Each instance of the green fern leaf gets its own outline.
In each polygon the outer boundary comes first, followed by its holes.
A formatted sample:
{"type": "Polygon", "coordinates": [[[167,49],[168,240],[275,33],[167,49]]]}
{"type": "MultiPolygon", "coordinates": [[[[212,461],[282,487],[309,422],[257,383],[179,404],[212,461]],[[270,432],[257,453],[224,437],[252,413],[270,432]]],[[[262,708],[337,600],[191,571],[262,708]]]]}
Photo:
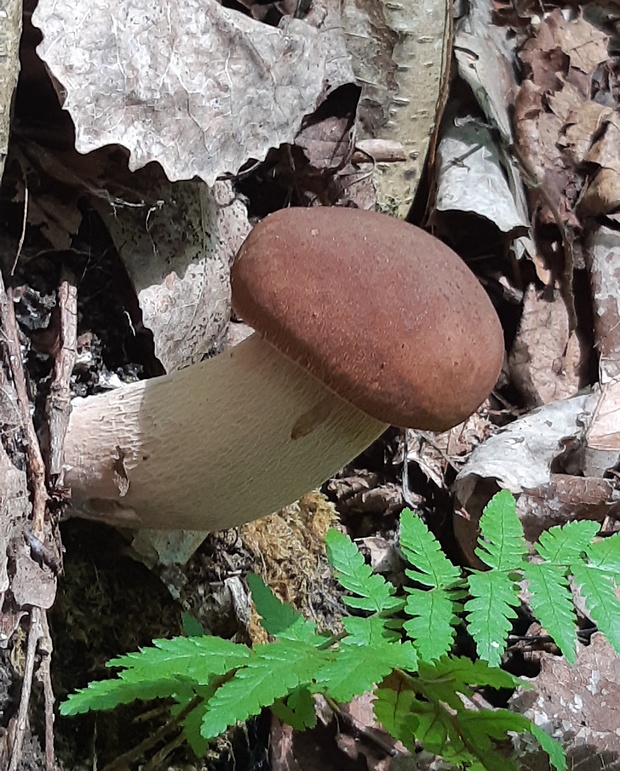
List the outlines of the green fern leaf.
{"type": "Polygon", "coordinates": [[[67,700],[60,705],[60,714],[66,716],[79,714],[92,710],[107,710],[112,709],[122,704],[127,704],[137,700],[147,701],[159,698],[167,698],[175,695],[180,692],[186,692],[190,686],[180,678],[155,678],[151,677],[147,682],[140,680],[136,681],[117,678],[92,682],[85,688],[79,690],[68,696],[67,700]]]}
{"type": "Polygon", "coordinates": [[[442,550],[440,545],[422,521],[409,509],[404,509],[401,515],[400,524],[400,546],[403,553],[414,569],[405,571],[412,580],[432,588],[445,589],[451,587],[461,579],[461,571],[451,563],[442,550]]]}
{"type": "Polygon", "coordinates": [[[368,646],[378,645],[382,644],[386,641],[396,641],[400,639],[400,635],[397,630],[390,629],[386,622],[390,621],[374,614],[366,617],[349,616],[343,619],[342,623],[349,636],[347,638],[347,644],[351,645],[368,646]]]}
{"type": "Polygon", "coordinates": [[[562,746],[538,726],[532,722],[527,730],[531,733],[538,742],[543,750],[547,753],[551,765],[558,771],[566,771],[567,767],[566,755],[562,746]]]}
{"type": "Polygon", "coordinates": [[[213,675],[222,675],[243,664],[251,654],[248,648],[217,637],[203,636],[192,638],[180,637],[169,640],[154,640],[153,646],[112,659],[107,663],[107,667],[118,667],[123,670],[115,678],[91,683],[85,688],[73,694],[60,706],[61,714],[66,715],[76,714],[90,710],[103,710],[134,701],[168,697],[188,690],[193,694],[192,687],[196,685],[207,685],[213,675]]]}
{"type": "Polygon", "coordinates": [[[464,710],[458,715],[459,730],[460,736],[469,752],[481,763],[485,771],[504,771],[508,768],[515,769],[515,764],[497,751],[494,741],[505,740],[508,731],[521,732],[529,728],[530,722],[521,715],[504,709],[492,710],[482,709],[477,711],[469,710],[464,710]]]}
{"type": "Polygon", "coordinates": [[[535,546],[536,551],[545,560],[556,565],[569,566],[585,551],[600,528],[598,523],[587,520],[569,522],[562,527],[556,526],[551,528],[547,531],[543,532],[535,546]]]}
{"type": "Polygon", "coordinates": [[[404,623],[404,628],[413,641],[415,647],[421,659],[429,661],[439,658],[450,651],[455,635],[454,625],[458,620],[455,613],[455,605],[448,590],[438,588],[429,591],[415,590],[408,590],[409,594],[404,611],[412,618],[404,623]]]}
{"type": "Polygon", "coordinates": [[[203,738],[200,733],[202,722],[206,709],[205,705],[209,698],[211,698],[217,687],[215,682],[211,687],[203,686],[196,687],[196,693],[186,694],[184,698],[180,698],[177,704],[173,705],[170,711],[173,717],[178,717],[183,711],[189,707],[191,703],[197,695],[201,701],[189,711],[181,721],[180,725],[182,726],[185,737],[194,753],[198,757],[203,757],[208,748],[208,741],[203,738]]]}
{"type": "Polygon", "coordinates": [[[467,613],[468,630],[474,639],[479,656],[494,666],[500,666],[501,657],[506,647],[506,639],[511,628],[511,619],[516,618],[515,607],[519,605],[518,588],[507,573],[492,571],[473,573],[469,578],[469,586],[472,597],[464,606],[467,613]]]}
{"type": "Polygon", "coordinates": [[[413,671],[417,668],[417,656],[411,643],[387,643],[370,647],[347,644],[349,639],[345,638],[341,644],[336,658],[322,667],[316,676],[315,681],[319,691],[325,693],[338,702],[347,702],[356,696],[372,690],[377,683],[382,681],[394,668],[413,671]]]}
{"type": "Polygon", "coordinates": [[[250,648],[215,636],[201,636],[199,637],[180,637],[154,640],[152,646],[114,658],[107,662],[106,666],[126,670],[118,675],[122,678],[149,681],[157,678],[164,679],[168,677],[184,677],[192,680],[199,684],[206,684],[212,675],[223,674],[243,664],[251,654],[250,648]]]}
{"type": "Polygon", "coordinates": [[[493,771],[501,771],[505,768],[506,760],[505,756],[496,753],[491,740],[504,741],[508,732],[512,731],[518,733],[529,732],[534,736],[547,754],[552,765],[559,771],[566,771],[566,757],[561,745],[523,715],[505,709],[489,710],[483,709],[476,711],[464,710],[459,716],[459,723],[461,734],[471,752],[477,756],[482,763],[484,768],[493,771]]]}
{"type": "Polygon", "coordinates": [[[593,567],[582,562],[576,562],[572,567],[573,576],[580,589],[590,614],[600,630],[604,633],[614,650],[620,655],[620,603],[616,597],[614,590],[614,584],[606,571],[593,567]]]}
{"type": "Polygon", "coordinates": [[[503,490],[495,495],[487,505],[480,520],[481,539],[475,553],[484,564],[497,570],[514,570],[522,567],[526,550],[522,525],[516,513],[515,501],[511,493],[507,490],[503,490]]]}
{"type": "Polygon", "coordinates": [[[611,536],[590,544],[586,551],[588,561],[590,565],[606,572],[615,578],[616,582],[619,582],[620,576],[620,532],[611,536]]]}
{"type": "Polygon", "coordinates": [[[376,718],[391,735],[395,739],[401,742],[410,752],[416,753],[415,735],[419,722],[414,712],[414,707],[418,701],[412,688],[399,673],[394,672],[384,679],[375,691],[375,699],[373,703],[373,708],[376,718]]]}
{"type": "Polygon", "coordinates": [[[273,704],[275,700],[285,696],[299,686],[311,681],[317,668],[330,654],[326,651],[321,651],[303,642],[286,640],[256,646],[250,657],[244,662],[244,666],[236,671],[233,677],[221,685],[207,704],[201,728],[201,735],[206,739],[215,737],[231,726],[259,713],[262,708],[273,704]]]}
{"type": "Polygon", "coordinates": [[[261,618],[261,625],[269,634],[281,639],[304,641],[313,644],[321,644],[325,640],[316,634],[316,627],[314,623],[306,619],[290,605],[280,601],[258,575],[248,572],[247,579],[257,611],[261,618]]]}
{"type": "Polygon", "coordinates": [[[531,594],[530,603],[534,614],[555,641],[569,663],[574,664],[576,657],[576,615],[567,577],[564,568],[549,563],[537,564],[530,564],[525,565],[524,575],[528,581],[531,594]]]}
{"type": "Polygon", "coordinates": [[[337,530],[333,529],[326,534],[327,555],[336,577],[341,586],[360,597],[344,597],[344,602],[351,607],[376,612],[380,612],[397,608],[402,605],[402,601],[392,595],[395,591],[394,587],[379,575],[373,574],[370,566],[366,564],[362,555],[350,538],[337,530]]]}
{"type": "Polygon", "coordinates": [[[287,698],[276,700],[272,706],[272,710],[277,717],[283,722],[289,725],[296,730],[301,731],[315,727],[317,720],[314,701],[309,690],[303,686],[292,691],[287,698]]]}
{"type": "Polygon", "coordinates": [[[464,707],[457,694],[472,696],[472,686],[489,687],[495,689],[513,689],[519,686],[527,687],[520,679],[502,669],[490,666],[487,662],[481,659],[473,661],[465,657],[446,656],[435,662],[419,661],[415,687],[430,701],[444,702],[457,711],[464,707]]]}

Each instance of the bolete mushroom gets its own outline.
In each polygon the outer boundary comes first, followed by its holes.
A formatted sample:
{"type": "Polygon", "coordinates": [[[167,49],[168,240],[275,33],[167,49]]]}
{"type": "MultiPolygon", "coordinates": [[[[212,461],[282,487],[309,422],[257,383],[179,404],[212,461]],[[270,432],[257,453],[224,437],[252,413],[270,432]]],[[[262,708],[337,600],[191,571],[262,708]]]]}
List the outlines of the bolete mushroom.
{"type": "Polygon", "coordinates": [[[115,523],[150,528],[209,530],[225,528],[269,514],[325,481],[378,437],[389,424],[441,431],[459,423],[474,411],[493,388],[503,360],[503,337],[499,321],[485,292],[460,258],[440,241],[413,226],[378,213],[342,208],[280,210],[258,224],[243,244],[232,271],[233,308],[257,333],[227,352],[173,374],[124,386],[107,394],[76,401],[65,445],[66,482],[72,488],[75,505],[81,513],[115,523]]]}

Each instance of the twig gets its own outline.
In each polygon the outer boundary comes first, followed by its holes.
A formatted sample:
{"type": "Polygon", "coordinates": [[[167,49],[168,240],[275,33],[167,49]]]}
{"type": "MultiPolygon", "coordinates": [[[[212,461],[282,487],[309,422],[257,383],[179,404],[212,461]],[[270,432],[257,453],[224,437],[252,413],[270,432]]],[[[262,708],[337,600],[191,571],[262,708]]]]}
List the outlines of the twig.
{"type": "Polygon", "coordinates": [[[37,676],[43,687],[45,720],[45,757],[46,771],[52,771],[56,768],[54,748],[54,706],[55,700],[51,678],[51,660],[53,648],[46,612],[38,609],[40,614],[41,635],[38,648],[41,659],[38,670],[37,676]]]}
{"type": "Polygon", "coordinates": [[[0,273],[0,319],[6,339],[9,355],[9,364],[17,396],[21,422],[25,436],[26,454],[32,498],[32,532],[40,541],[44,542],[44,533],[45,515],[48,498],[45,482],[45,468],[31,414],[22,360],[14,308],[12,289],[6,290],[3,279],[0,273]]]}
{"type": "Polygon", "coordinates": [[[70,379],[76,359],[77,343],[77,291],[73,274],[64,266],[58,291],[58,307],[60,316],[59,333],[59,349],[55,358],[53,378],[46,406],[46,412],[49,434],[49,453],[48,464],[49,478],[62,486],[63,449],[71,408],[70,379]]]}
{"type": "Polygon", "coordinates": [[[8,771],[16,771],[20,762],[25,734],[28,723],[28,714],[34,669],[35,659],[38,643],[43,633],[41,625],[41,609],[33,607],[31,611],[25,666],[15,731],[8,771]]]}
{"type": "Polygon", "coordinates": [[[127,768],[130,763],[135,761],[142,757],[143,753],[153,747],[167,735],[173,728],[178,727],[180,723],[200,702],[200,698],[196,695],[176,716],[172,717],[154,733],[130,750],[118,757],[113,761],[105,766],[103,771],[122,771],[127,768]]]}
{"type": "Polygon", "coordinates": [[[29,190],[24,176],[24,204],[22,224],[22,228],[13,264],[11,270],[10,275],[13,276],[15,272],[23,246],[25,240],[28,216],[29,198],[29,190]]]}

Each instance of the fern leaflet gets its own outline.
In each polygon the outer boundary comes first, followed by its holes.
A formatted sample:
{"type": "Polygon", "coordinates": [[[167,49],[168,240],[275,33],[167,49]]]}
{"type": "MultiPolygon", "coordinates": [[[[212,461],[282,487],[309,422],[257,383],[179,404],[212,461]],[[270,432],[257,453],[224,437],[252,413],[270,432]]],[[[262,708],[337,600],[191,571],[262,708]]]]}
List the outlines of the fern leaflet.
{"type": "Polygon", "coordinates": [[[317,719],[314,700],[309,690],[305,687],[300,687],[293,690],[286,698],[276,700],[272,706],[272,710],[281,721],[300,731],[315,727],[317,719]]]}
{"type": "Polygon", "coordinates": [[[575,663],[576,655],[576,615],[565,569],[549,563],[541,564],[526,564],[524,573],[529,585],[531,595],[530,602],[533,612],[554,640],[570,664],[575,663]]]}
{"type": "Polygon", "coordinates": [[[410,509],[404,509],[401,515],[400,524],[400,546],[403,554],[414,568],[406,571],[408,577],[422,585],[439,589],[447,589],[459,581],[461,577],[461,571],[449,561],[441,549],[440,545],[419,517],[416,517],[410,509]]]}
{"type": "Polygon", "coordinates": [[[535,547],[539,555],[549,563],[568,567],[583,553],[599,530],[599,523],[587,520],[569,522],[561,527],[555,526],[542,533],[535,547]]]}
{"type": "Polygon", "coordinates": [[[574,578],[579,587],[591,616],[599,628],[605,635],[616,652],[620,655],[620,603],[616,597],[614,590],[614,585],[607,572],[599,568],[588,565],[583,562],[576,562],[572,567],[574,578]]]}
{"type": "Polygon", "coordinates": [[[455,611],[456,607],[450,592],[444,589],[433,589],[429,591],[424,591],[416,589],[407,589],[409,594],[404,610],[411,618],[403,623],[403,627],[411,638],[421,659],[429,661],[439,658],[450,651],[455,635],[454,624],[458,621],[455,611]]]}
{"type": "Polygon", "coordinates": [[[92,709],[103,710],[134,701],[168,697],[180,693],[187,693],[194,684],[208,684],[212,676],[224,674],[243,664],[251,654],[250,648],[216,637],[204,636],[193,638],[180,637],[169,640],[155,640],[152,647],[145,648],[138,652],[124,655],[108,661],[107,666],[123,668],[116,678],[92,683],[86,688],[71,694],[61,706],[61,714],[68,715],[81,713],[92,709]]]}
{"type": "Polygon", "coordinates": [[[329,656],[328,651],[320,651],[306,643],[295,641],[282,641],[255,646],[252,654],[245,662],[244,666],[236,671],[232,678],[221,685],[206,705],[206,712],[202,720],[201,734],[205,739],[214,738],[231,726],[259,713],[263,707],[271,706],[276,699],[283,697],[299,686],[310,682],[319,664],[329,656]]]}
{"type": "Polygon", "coordinates": [[[261,617],[261,624],[268,633],[280,639],[303,641],[313,644],[322,644],[325,639],[317,635],[315,624],[311,621],[307,620],[290,605],[281,602],[259,576],[253,573],[247,573],[247,579],[257,611],[261,617]]]}
{"type": "Polygon", "coordinates": [[[485,508],[480,521],[481,541],[475,552],[481,561],[489,567],[498,570],[514,570],[522,567],[526,550],[522,525],[516,513],[514,498],[507,489],[497,493],[485,508]]]}
{"type": "Polygon", "coordinates": [[[326,534],[327,555],[336,577],[341,586],[359,597],[344,597],[344,602],[351,607],[363,610],[378,612],[395,609],[402,605],[402,601],[394,597],[395,588],[381,576],[373,573],[371,567],[367,565],[362,555],[350,538],[337,530],[333,529],[326,534]]]}
{"type": "Polygon", "coordinates": [[[587,559],[590,565],[606,572],[615,578],[616,582],[620,582],[620,532],[609,537],[590,544],[586,550],[587,559]]]}
{"type": "Polygon", "coordinates": [[[488,571],[473,573],[469,578],[469,587],[472,597],[465,604],[469,632],[474,639],[479,656],[494,666],[500,666],[501,657],[506,647],[506,639],[511,627],[511,619],[517,618],[514,608],[519,606],[518,587],[507,572],[488,571]]]}

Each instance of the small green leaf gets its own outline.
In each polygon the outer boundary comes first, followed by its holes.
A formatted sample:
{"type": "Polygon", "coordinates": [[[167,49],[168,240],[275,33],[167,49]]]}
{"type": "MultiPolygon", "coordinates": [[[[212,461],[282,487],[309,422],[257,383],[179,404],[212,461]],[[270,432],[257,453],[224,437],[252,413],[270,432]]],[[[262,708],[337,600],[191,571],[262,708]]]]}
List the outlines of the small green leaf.
{"type": "Polygon", "coordinates": [[[415,739],[415,733],[419,722],[414,713],[414,706],[417,702],[415,693],[398,673],[393,673],[383,680],[376,690],[373,705],[374,712],[377,719],[390,734],[395,739],[399,741],[412,753],[416,752],[415,739]]]}
{"type": "Polygon", "coordinates": [[[452,599],[449,591],[442,589],[435,589],[427,591],[409,590],[405,611],[412,618],[404,623],[404,628],[413,641],[415,647],[421,659],[428,661],[439,658],[450,651],[455,635],[454,625],[458,620],[455,614],[455,604],[452,599]]]}
{"type": "Polygon", "coordinates": [[[495,495],[487,505],[480,520],[480,526],[481,538],[479,547],[475,551],[476,555],[488,566],[497,570],[509,571],[521,568],[527,551],[524,539],[522,525],[516,513],[516,507],[514,498],[508,490],[503,490],[495,495]]]}
{"type": "Polygon", "coordinates": [[[507,637],[512,625],[511,621],[517,615],[514,609],[519,605],[518,588],[507,573],[492,570],[485,572],[475,572],[469,578],[469,586],[472,597],[464,606],[467,613],[468,630],[474,639],[479,656],[494,666],[500,666],[502,654],[505,650],[507,637]]]}
{"type": "Polygon", "coordinates": [[[451,563],[442,550],[438,542],[420,518],[416,516],[410,509],[404,509],[401,515],[400,524],[400,547],[413,569],[406,571],[409,578],[425,586],[442,589],[449,588],[461,579],[461,571],[451,563]]]}
{"type": "Polygon", "coordinates": [[[316,628],[314,623],[306,619],[291,606],[280,601],[258,575],[248,572],[247,579],[257,611],[261,618],[261,624],[268,633],[280,639],[298,640],[318,644],[324,641],[316,635],[316,628]]]}
{"type": "Polygon", "coordinates": [[[545,560],[556,565],[569,566],[585,551],[600,528],[599,524],[593,521],[582,520],[570,522],[561,527],[557,526],[551,528],[547,531],[543,532],[535,546],[537,552],[545,560]]]}
{"type": "Polygon", "coordinates": [[[556,643],[570,664],[574,664],[576,657],[576,615],[567,577],[564,569],[553,564],[544,563],[540,564],[527,564],[524,571],[531,592],[530,603],[534,613],[556,643]]]}
{"type": "Polygon", "coordinates": [[[566,771],[567,766],[566,755],[563,748],[560,743],[555,740],[537,725],[532,722],[527,730],[531,733],[538,742],[543,750],[548,754],[551,765],[558,771],[566,771]]]}
{"type": "Polygon", "coordinates": [[[272,706],[272,710],[281,721],[289,725],[296,730],[301,731],[315,727],[317,720],[314,701],[310,692],[306,687],[299,687],[294,690],[284,699],[277,699],[272,706]]]}
{"type": "Polygon", "coordinates": [[[344,597],[344,602],[351,607],[364,610],[379,612],[393,609],[402,604],[400,600],[392,596],[395,591],[394,587],[382,577],[372,573],[370,566],[366,564],[362,555],[350,538],[337,530],[333,529],[328,531],[326,538],[328,560],[333,569],[338,582],[346,589],[360,597],[344,597]]]}
{"type": "Polygon", "coordinates": [[[606,571],[593,567],[582,562],[576,562],[572,567],[573,576],[580,590],[592,619],[596,622],[598,627],[605,635],[616,652],[620,656],[620,603],[615,595],[614,584],[606,571]]]}
{"type": "Polygon", "coordinates": [[[194,617],[190,614],[185,612],[181,614],[183,634],[187,637],[196,637],[203,636],[207,634],[201,623],[194,617]]]}
{"type": "Polygon", "coordinates": [[[471,695],[474,686],[498,689],[513,689],[519,686],[528,687],[525,683],[515,676],[499,668],[490,666],[487,662],[481,659],[473,661],[465,657],[446,656],[435,662],[419,661],[416,683],[421,693],[429,700],[434,700],[444,702],[456,710],[462,709],[463,705],[458,695],[460,693],[466,696],[471,695]]]}
{"type": "Polygon", "coordinates": [[[618,582],[620,578],[620,532],[589,545],[586,551],[589,564],[597,568],[610,574],[618,582]]]}

